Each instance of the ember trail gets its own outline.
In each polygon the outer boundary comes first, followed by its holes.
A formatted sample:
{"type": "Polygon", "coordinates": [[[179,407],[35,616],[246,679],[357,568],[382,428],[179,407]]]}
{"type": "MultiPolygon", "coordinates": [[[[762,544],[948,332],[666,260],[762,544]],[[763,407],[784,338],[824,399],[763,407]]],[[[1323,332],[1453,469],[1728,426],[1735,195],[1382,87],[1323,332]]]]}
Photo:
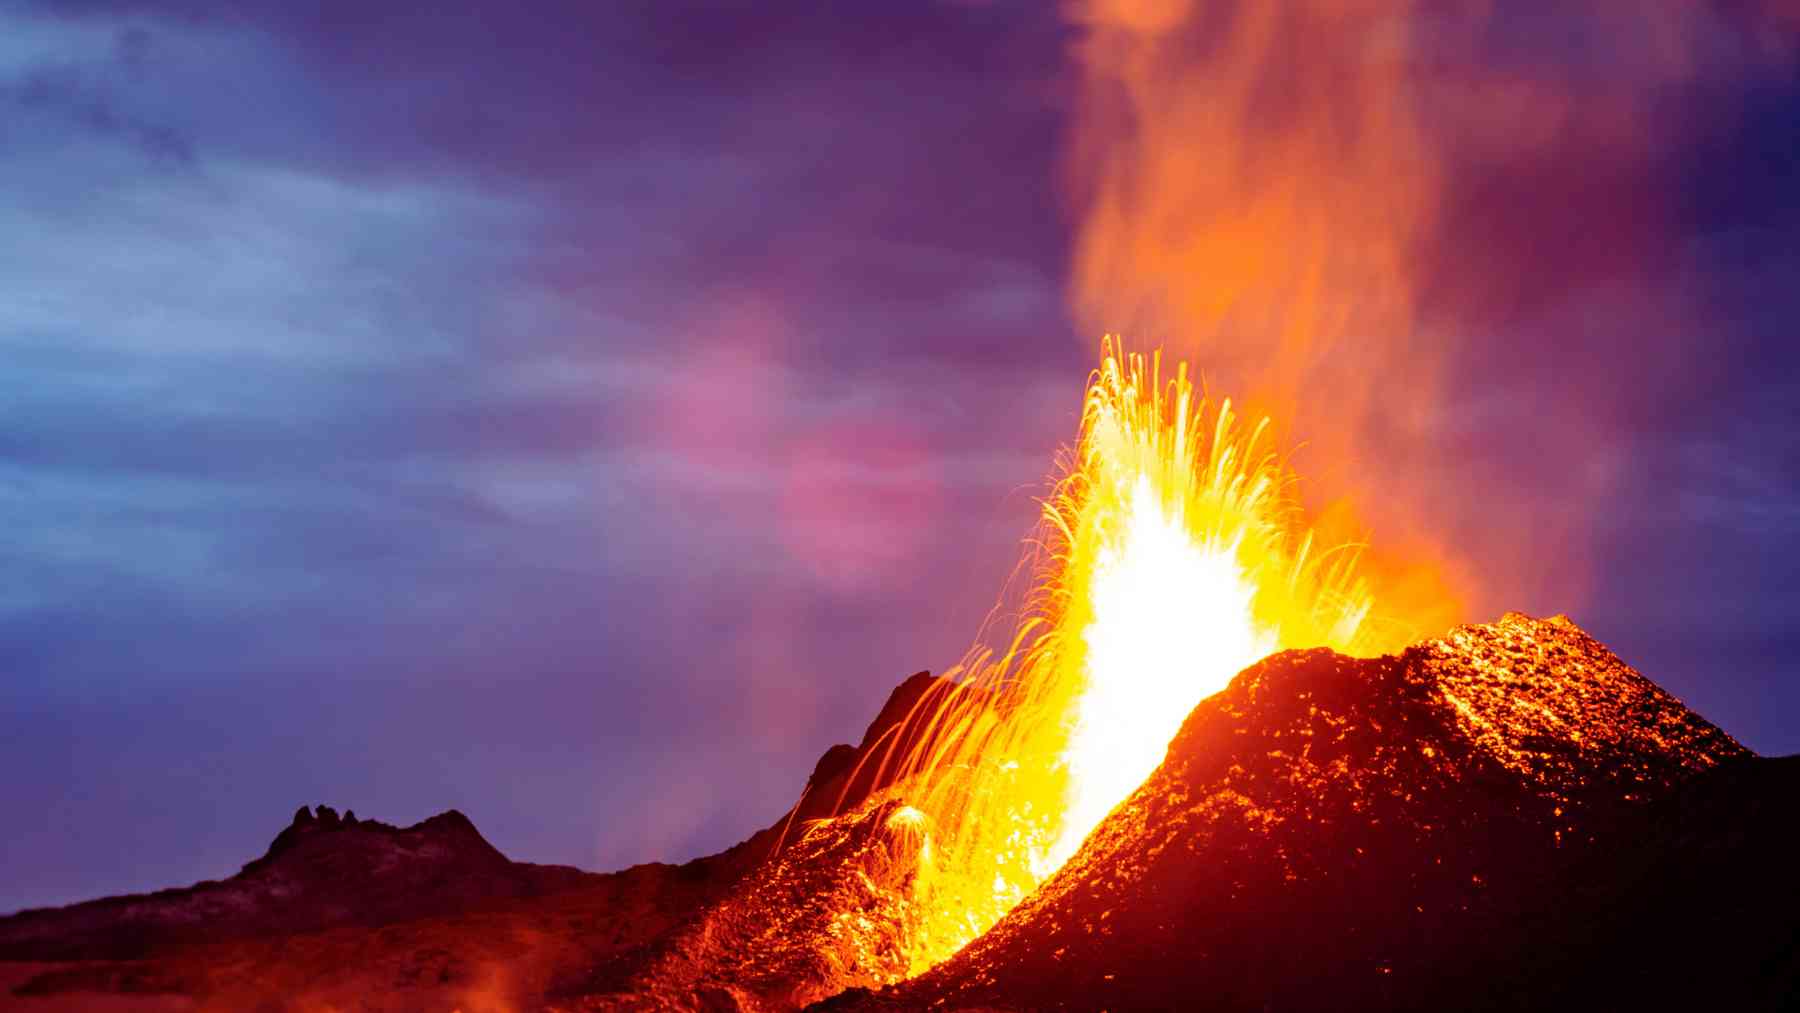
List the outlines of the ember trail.
{"type": "Polygon", "coordinates": [[[1087,387],[1078,442],[1058,460],[1059,477],[1046,500],[1028,561],[1032,580],[1017,625],[1000,647],[976,647],[866,759],[892,787],[867,805],[899,800],[918,827],[919,864],[908,956],[913,975],[939,963],[982,934],[1070,858],[1094,827],[1156,768],[1185,715],[1243,668],[1276,650],[1325,645],[1347,654],[1372,655],[1393,647],[1370,628],[1375,595],[1357,571],[1358,546],[1319,546],[1297,499],[1297,478],[1269,444],[1267,419],[1246,426],[1226,400],[1215,405],[1198,395],[1184,363],[1165,373],[1160,355],[1127,354],[1109,338],[1087,387]]]}

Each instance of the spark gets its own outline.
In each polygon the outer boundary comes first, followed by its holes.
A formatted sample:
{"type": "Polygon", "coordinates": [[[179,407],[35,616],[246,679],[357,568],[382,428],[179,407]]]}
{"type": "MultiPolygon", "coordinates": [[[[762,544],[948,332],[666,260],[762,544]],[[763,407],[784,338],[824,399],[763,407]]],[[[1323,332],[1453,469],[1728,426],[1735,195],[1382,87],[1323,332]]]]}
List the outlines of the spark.
{"type": "Polygon", "coordinates": [[[1374,605],[1370,587],[1357,574],[1354,546],[1318,553],[1298,501],[1296,476],[1266,442],[1267,421],[1243,427],[1226,401],[1213,405],[1198,394],[1184,363],[1165,376],[1160,355],[1127,354],[1109,338],[1086,392],[1079,439],[1061,458],[1061,474],[1045,501],[1029,564],[1031,584],[1012,635],[998,648],[979,647],[918,705],[875,758],[893,787],[882,797],[903,799],[909,825],[929,826],[932,849],[916,889],[920,915],[908,958],[915,974],[939,963],[986,930],[1073,856],[1090,832],[1155,769],[1188,711],[1243,668],[1276,649],[1322,645],[1357,655],[1381,650],[1366,621],[1374,605]]]}

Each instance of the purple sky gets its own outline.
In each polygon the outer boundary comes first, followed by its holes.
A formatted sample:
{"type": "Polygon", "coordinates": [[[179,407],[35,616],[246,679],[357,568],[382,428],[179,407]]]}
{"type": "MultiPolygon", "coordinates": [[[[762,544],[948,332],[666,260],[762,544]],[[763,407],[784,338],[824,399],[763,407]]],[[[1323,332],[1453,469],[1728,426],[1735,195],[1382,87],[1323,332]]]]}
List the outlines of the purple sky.
{"type": "MultiPolygon", "coordinates": [[[[716,851],[780,814],[828,744],[854,738],[899,677],[957,660],[1010,572],[1055,447],[1071,437],[1093,346],[1065,310],[1071,222],[1058,171],[1071,104],[1070,31],[1037,2],[908,3],[851,18],[843,5],[472,4],[383,15],[364,2],[0,3],[0,688],[0,911],[225,876],[259,852],[300,803],[325,802],[400,824],[457,806],[512,857],[601,868],[716,851]]],[[[1650,102],[1667,117],[1629,181],[1608,175],[1606,151],[1569,142],[1541,157],[1474,165],[1459,177],[1427,295],[1433,327],[1455,336],[1455,412],[1387,469],[1493,508],[1444,522],[1488,578],[1471,611],[1568,611],[1628,660],[1759,752],[1800,750],[1797,608],[1800,603],[1800,78],[1720,60],[1650,102]],[[1561,578],[1562,557],[1524,568],[1507,546],[1576,523],[1589,556],[1579,580],[1561,578]],[[1605,497],[1569,495],[1593,469],[1606,472],[1605,497]],[[1660,208],[1654,232],[1632,227],[1643,206],[1660,208]]],[[[1473,59],[1593,92],[1630,87],[1629,60],[1547,16],[1516,16],[1473,59]]]]}

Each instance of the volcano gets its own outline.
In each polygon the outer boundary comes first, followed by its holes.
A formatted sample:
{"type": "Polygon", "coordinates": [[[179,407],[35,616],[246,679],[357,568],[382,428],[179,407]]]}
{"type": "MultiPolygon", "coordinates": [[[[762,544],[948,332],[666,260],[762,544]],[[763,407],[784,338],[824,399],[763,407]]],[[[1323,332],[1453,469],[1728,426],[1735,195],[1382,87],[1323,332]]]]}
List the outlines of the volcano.
{"type": "Polygon", "coordinates": [[[1632,669],[1567,619],[1511,615],[1365,660],[1322,649],[1279,652],[1252,665],[1189,712],[1159,765],[1037,890],[955,955],[915,975],[911,956],[936,829],[870,760],[945,683],[922,672],[901,683],[858,745],[828,749],[796,807],[737,848],[680,866],[646,865],[605,876],[507,861],[454,812],[405,829],[303,810],[264,855],[224,882],[0,919],[10,1009],[482,1010],[725,1009],[1160,1009],[1625,1008],[1678,1003],[1748,1009],[1785,1009],[1800,995],[1800,874],[1793,861],[1800,758],[1759,758],[1632,669]]]}

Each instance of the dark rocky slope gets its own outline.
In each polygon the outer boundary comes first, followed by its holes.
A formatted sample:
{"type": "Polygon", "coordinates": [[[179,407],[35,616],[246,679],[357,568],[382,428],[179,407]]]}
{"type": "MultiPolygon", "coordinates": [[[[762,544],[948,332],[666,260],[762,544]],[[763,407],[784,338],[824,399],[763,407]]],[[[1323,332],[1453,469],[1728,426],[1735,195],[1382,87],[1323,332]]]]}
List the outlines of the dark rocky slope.
{"type": "Polygon", "coordinates": [[[572,868],[513,863],[487,842],[464,815],[452,810],[406,828],[340,815],[326,805],[316,813],[303,806],[266,852],[229,879],[148,894],[110,898],[53,909],[28,911],[0,920],[0,957],[15,960],[128,959],[144,956],[155,947],[321,930],[345,925],[373,926],[529,898],[581,885],[592,876],[572,868]]]}
{"type": "Polygon", "coordinates": [[[489,844],[466,817],[452,810],[406,829],[303,807],[260,858],[229,879],[141,895],[112,898],[0,917],[0,978],[17,991],[0,995],[0,1008],[82,1008],[107,996],[197,1002],[199,1008],[418,1010],[539,1008],[550,996],[586,993],[669,948],[656,943],[713,908],[734,885],[802,836],[795,828],[861,801],[880,781],[878,765],[862,761],[923,698],[945,684],[920,672],[898,685],[858,745],[827,749],[794,810],[725,852],[680,864],[651,863],[608,874],[512,862],[489,844]]]}
{"type": "Polygon", "coordinates": [[[1362,1010],[1406,1008],[1663,1008],[1670,1000],[1717,1008],[1782,1008],[1797,998],[1800,876],[1791,857],[1800,789],[1797,760],[1760,760],[1636,673],[1567,621],[1508,615],[1496,624],[1463,628],[1389,658],[1356,661],[1326,651],[1284,652],[1254,666],[1191,714],[1156,773],[1098,828],[1070,863],[984,937],[927,975],[881,992],[851,991],[826,1004],[831,1008],[1362,1010]]]}

